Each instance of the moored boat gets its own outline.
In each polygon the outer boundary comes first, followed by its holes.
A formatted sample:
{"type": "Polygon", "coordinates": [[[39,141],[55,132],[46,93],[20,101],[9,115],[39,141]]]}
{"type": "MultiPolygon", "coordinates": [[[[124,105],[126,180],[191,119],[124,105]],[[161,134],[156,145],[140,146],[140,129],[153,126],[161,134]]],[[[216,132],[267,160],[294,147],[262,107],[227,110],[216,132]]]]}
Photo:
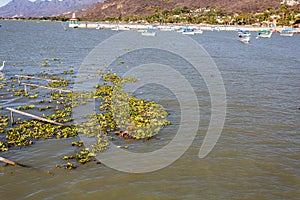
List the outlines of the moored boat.
{"type": "Polygon", "coordinates": [[[247,36],[251,36],[251,34],[249,30],[243,30],[239,29],[238,32],[238,37],[247,36]]]}
{"type": "Polygon", "coordinates": [[[239,41],[243,43],[249,43],[250,42],[250,38],[252,37],[246,35],[244,36],[239,36],[239,41]]]}
{"type": "Polygon", "coordinates": [[[176,32],[180,32],[185,35],[190,35],[201,34],[204,32],[200,29],[202,28],[187,27],[182,27],[182,29],[176,32]]]}
{"type": "Polygon", "coordinates": [[[144,36],[154,36],[152,37],[156,36],[156,32],[152,31],[145,31],[140,33],[144,36]]]}
{"type": "Polygon", "coordinates": [[[250,42],[251,34],[249,30],[238,30],[238,37],[240,42],[244,43],[248,43],[250,42]]]}
{"type": "Polygon", "coordinates": [[[265,30],[259,30],[257,34],[257,37],[255,38],[271,38],[273,32],[272,31],[268,29],[263,29],[265,30]]]}
{"type": "Polygon", "coordinates": [[[138,30],[138,32],[142,32],[140,33],[144,36],[156,36],[156,33],[154,28],[145,28],[141,30],[138,30]]]}
{"type": "Polygon", "coordinates": [[[198,29],[194,29],[195,34],[203,34],[203,30],[202,32],[201,28],[196,28],[198,29]]]}
{"type": "Polygon", "coordinates": [[[292,37],[295,31],[294,29],[283,29],[282,31],[281,29],[280,36],[283,36],[292,37]]]}

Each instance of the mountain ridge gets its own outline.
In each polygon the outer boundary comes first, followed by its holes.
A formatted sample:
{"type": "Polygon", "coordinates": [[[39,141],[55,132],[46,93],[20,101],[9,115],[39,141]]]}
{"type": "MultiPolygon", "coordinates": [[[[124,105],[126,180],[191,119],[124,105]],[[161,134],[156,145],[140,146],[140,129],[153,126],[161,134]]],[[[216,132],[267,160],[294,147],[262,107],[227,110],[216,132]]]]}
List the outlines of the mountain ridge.
{"type": "Polygon", "coordinates": [[[87,7],[94,3],[96,3],[104,0],[62,0],[64,1],[56,0],[37,0],[34,2],[32,2],[28,0],[12,0],[7,4],[1,7],[0,8],[0,17],[5,18],[14,17],[18,16],[19,17],[34,17],[51,16],[55,16],[60,15],[66,12],[69,12],[87,7]]]}
{"type": "Polygon", "coordinates": [[[215,1],[207,0],[107,0],[100,3],[96,3],[92,5],[88,8],[83,11],[78,11],[77,14],[81,19],[88,20],[96,20],[104,19],[108,17],[113,17],[134,15],[139,14],[145,15],[150,14],[154,14],[156,10],[171,10],[175,8],[181,7],[181,8],[185,6],[189,8],[218,8],[224,10],[225,12],[240,13],[248,13],[263,12],[269,9],[279,9],[281,5],[282,0],[238,0],[240,1],[232,0],[213,0],[215,1]]]}

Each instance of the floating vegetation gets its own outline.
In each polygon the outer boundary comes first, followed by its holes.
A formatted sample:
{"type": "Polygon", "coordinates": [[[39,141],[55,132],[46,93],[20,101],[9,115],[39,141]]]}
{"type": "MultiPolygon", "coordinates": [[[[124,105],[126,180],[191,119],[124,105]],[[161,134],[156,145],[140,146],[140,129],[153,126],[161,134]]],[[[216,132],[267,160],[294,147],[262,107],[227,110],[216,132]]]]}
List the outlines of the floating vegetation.
{"type": "Polygon", "coordinates": [[[26,110],[35,108],[35,105],[31,104],[31,105],[26,106],[28,105],[24,106],[19,106],[15,109],[18,110],[26,110]]]}
{"type": "Polygon", "coordinates": [[[77,167],[77,166],[69,162],[68,162],[64,168],[67,170],[70,170],[78,168],[77,167]]]}
{"type": "Polygon", "coordinates": [[[42,59],[42,63],[41,66],[45,67],[49,65],[48,59],[44,59],[43,61],[42,59]]]}
{"type": "Polygon", "coordinates": [[[52,61],[59,61],[59,59],[57,58],[51,58],[52,61]]]}
{"type": "Polygon", "coordinates": [[[75,141],[71,143],[72,146],[76,146],[80,147],[83,146],[83,141],[81,141],[75,142],[75,141]]]}
{"type": "MultiPolygon", "coordinates": [[[[88,148],[84,147],[83,141],[72,142],[72,146],[77,148],[74,155],[67,155],[62,158],[65,160],[73,159],[82,164],[89,162],[96,156],[96,154],[109,148],[109,140],[114,140],[115,137],[126,140],[146,140],[150,139],[161,130],[161,128],[170,124],[167,118],[168,114],[162,106],[150,101],[142,100],[130,95],[123,90],[124,84],[136,81],[134,78],[123,78],[119,76],[111,71],[104,73],[98,70],[98,74],[92,74],[88,77],[93,77],[100,76],[102,83],[96,86],[93,91],[89,91],[78,93],[68,93],[68,88],[72,86],[73,82],[69,79],[64,79],[54,74],[48,74],[40,73],[11,79],[11,83],[7,79],[0,83],[0,89],[16,96],[29,99],[35,99],[36,104],[24,105],[15,107],[16,110],[30,110],[31,113],[36,113],[45,118],[66,125],[62,126],[40,121],[35,119],[19,118],[13,125],[9,124],[9,117],[0,115],[0,133],[3,134],[0,138],[0,151],[8,151],[13,148],[31,145],[41,139],[56,139],[73,137],[79,134],[84,134],[89,137],[93,137],[96,141],[88,148]],[[82,121],[78,124],[73,124],[72,112],[72,108],[91,102],[93,98],[97,102],[98,108],[95,112],[83,117],[82,121]],[[47,81],[47,85],[43,86],[44,93],[40,95],[39,88],[27,83],[28,87],[35,90],[33,94],[28,94],[19,81],[29,81],[33,78],[40,81],[47,81]],[[11,87],[12,83],[18,81],[19,86],[11,87]],[[61,90],[48,90],[46,89],[56,88],[61,90]]],[[[77,166],[69,162],[62,168],[69,170],[77,168],[77,166]]],[[[71,70],[65,70],[62,74],[71,76],[74,72],[72,68],[71,70]]],[[[49,63],[49,59],[42,60],[42,66],[47,66],[49,63]]],[[[50,61],[59,61],[55,57],[50,61]]],[[[119,147],[127,149],[127,145],[119,147]]],[[[1,106],[0,110],[6,108],[1,106]]]]}

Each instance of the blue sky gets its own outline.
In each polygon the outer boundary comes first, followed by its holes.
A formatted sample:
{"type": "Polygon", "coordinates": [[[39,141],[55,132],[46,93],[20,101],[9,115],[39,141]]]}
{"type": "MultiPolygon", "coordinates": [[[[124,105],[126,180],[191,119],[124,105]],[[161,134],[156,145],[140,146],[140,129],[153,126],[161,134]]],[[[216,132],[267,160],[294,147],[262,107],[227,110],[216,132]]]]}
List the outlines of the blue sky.
{"type": "MultiPolygon", "coordinates": [[[[4,6],[5,5],[12,0],[0,0],[0,7],[4,6]]],[[[29,0],[32,1],[36,1],[34,0],[29,0]]]]}

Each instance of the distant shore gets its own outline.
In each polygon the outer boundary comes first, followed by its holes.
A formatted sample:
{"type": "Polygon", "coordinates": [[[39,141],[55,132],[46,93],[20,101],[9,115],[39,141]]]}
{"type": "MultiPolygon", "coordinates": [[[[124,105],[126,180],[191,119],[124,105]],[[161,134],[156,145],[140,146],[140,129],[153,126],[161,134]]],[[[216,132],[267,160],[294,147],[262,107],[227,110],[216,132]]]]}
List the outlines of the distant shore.
{"type": "MultiPolygon", "coordinates": [[[[76,28],[88,28],[109,29],[113,29],[119,26],[120,30],[124,29],[141,29],[145,28],[158,27],[162,29],[167,29],[168,27],[172,27],[176,28],[187,26],[201,28],[201,30],[206,31],[236,31],[240,29],[245,30],[247,30],[253,32],[258,32],[259,30],[266,29],[270,29],[274,31],[272,32],[279,32],[283,30],[291,27],[286,26],[282,27],[281,26],[275,27],[261,27],[249,25],[221,25],[199,24],[162,24],[164,25],[156,24],[152,24],[126,23],[118,23],[98,22],[80,22],[76,28]]],[[[300,33],[300,28],[295,28],[295,33],[300,33]]]]}
{"type": "MultiPolygon", "coordinates": [[[[159,27],[159,29],[165,29],[165,30],[169,27],[179,28],[188,26],[193,27],[201,28],[201,30],[206,31],[228,31],[247,30],[253,32],[257,32],[260,30],[266,29],[270,29],[274,32],[279,32],[283,30],[292,27],[288,26],[267,27],[263,26],[243,25],[224,25],[202,24],[179,24],[181,23],[175,24],[159,24],[137,23],[122,23],[102,22],[80,21],[79,20],[75,27],[68,27],[71,28],[83,28],[106,29],[114,29],[117,27],[121,28],[118,30],[139,29],[148,28],[159,27]]],[[[50,22],[50,20],[35,20],[19,19],[17,20],[28,21],[41,21],[50,22]]],[[[294,28],[296,33],[300,34],[300,28],[294,28]]],[[[15,21],[17,19],[1,19],[0,22],[3,21],[11,20],[15,21]]],[[[56,21],[54,22],[64,23],[68,23],[68,21],[62,22],[64,21],[56,21]]]]}

